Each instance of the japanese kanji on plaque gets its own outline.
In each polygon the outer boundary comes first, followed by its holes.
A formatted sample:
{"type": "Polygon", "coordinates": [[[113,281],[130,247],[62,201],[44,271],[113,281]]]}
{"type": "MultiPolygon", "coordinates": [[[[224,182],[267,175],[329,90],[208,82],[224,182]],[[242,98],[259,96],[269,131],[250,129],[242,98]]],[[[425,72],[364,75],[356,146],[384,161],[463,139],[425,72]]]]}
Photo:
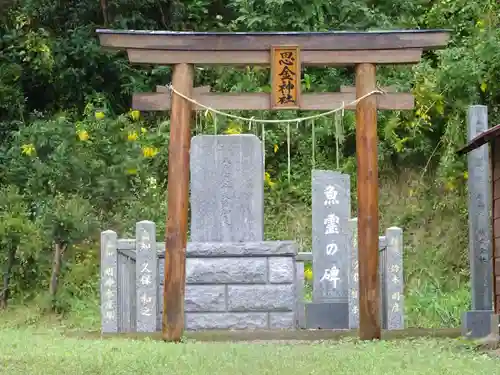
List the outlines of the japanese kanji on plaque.
{"type": "Polygon", "coordinates": [[[272,89],[271,94],[271,108],[276,109],[290,109],[299,107],[299,101],[301,78],[301,67],[299,58],[299,48],[294,46],[284,47],[272,47],[271,52],[271,85],[272,89]]]}

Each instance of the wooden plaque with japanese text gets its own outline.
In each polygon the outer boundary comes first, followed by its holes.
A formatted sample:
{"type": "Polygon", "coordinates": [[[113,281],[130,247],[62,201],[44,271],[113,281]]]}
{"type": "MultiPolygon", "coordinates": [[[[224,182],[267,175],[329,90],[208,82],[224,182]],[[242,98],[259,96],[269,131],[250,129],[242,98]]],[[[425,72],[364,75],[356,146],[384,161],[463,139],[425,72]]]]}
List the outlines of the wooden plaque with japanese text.
{"type": "Polygon", "coordinates": [[[300,105],[301,67],[299,49],[297,46],[273,46],[271,49],[271,109],[298,109],[300,105]]]}

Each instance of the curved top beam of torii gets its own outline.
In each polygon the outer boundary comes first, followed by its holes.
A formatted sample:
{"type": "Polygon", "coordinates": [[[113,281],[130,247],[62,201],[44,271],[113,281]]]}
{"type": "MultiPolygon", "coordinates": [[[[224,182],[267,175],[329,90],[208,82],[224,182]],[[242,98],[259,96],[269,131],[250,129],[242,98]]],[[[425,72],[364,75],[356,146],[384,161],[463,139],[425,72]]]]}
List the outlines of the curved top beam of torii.
{"type": "MultiPolygon", "coordinates": [[[[131,64],[174,65],[178,64],[250,66],[261,65],[267,66],[272,65],[272,48],[278,46],[295,46],[300,52],[299,66],[346,66],[367,63],[378,64],[412,64],[419,63],[423,50],[436,49],[446,46],[450,33],[446,30],[396,30],[305,32],[193,32],[96,29],[102,47],[113,50],[126,50],[131,64]]],[[[274,109],[266,93],[252,93],[224,94],[209,92],[201,94],[195,92],[195,100],[215,109],[224,110],[263,110],[274,109]]],[[[355,99],[355,92],[343,92],[339,93],[307,93],[299,97],[297,108],[304,110],[331,110],[355,99]]],[[[170,94],[163,92],[133,94],[133,108],[143,111],[163,111],[171,109],[170,94]]],[[[400,110],[414,108],[414,99],[410,93],[389,92],[385,95],[377,98],[378,109],[400,110]]]]}
{"type": "Polygon", "coordinates": [[[313,50],[324,51],[413,49],[435,49],[444,47],[449,41],[449,30],[416,30],[372,31],[357,32],[353,31],[303,32],[188,32],[131,30],[119,30],[97,29],[102,47],[121,49],[185,50],[196,51],[268,51],[273,45],[295,45],[302,51],[313,50]]]}

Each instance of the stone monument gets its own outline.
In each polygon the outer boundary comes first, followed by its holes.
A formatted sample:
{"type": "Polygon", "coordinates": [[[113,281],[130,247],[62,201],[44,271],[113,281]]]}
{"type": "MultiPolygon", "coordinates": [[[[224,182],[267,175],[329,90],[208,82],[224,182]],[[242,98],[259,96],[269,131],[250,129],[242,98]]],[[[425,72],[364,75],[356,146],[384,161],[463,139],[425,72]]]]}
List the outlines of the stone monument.
{"type": "Polygon", "coordinates": [[[346,328],[348,324],[348,292],[349,286],[348,281],[350,234],[348,223],[350,216],[350,179],[348,175],[337,172],[324,170],[312,170],[312,211],[313,299],[312,303],[306,304],[306,328],[338,329],[346,328]]]}
{"type": "Polygon", "coordinates": [[[262,241],[264,234],[264,174],[262,149],[260,140],[254,135],[244,134],[240,135],[205,135],[192,137],[190,163],[191,177],[191,221],[190,242],[221,242],[262,241]]]}
{"type": "MultiPolygon", "coordinates": [[[[468,198],[469,228],[469,256],[471,276],[472,310],[464,313],[462,326],[463,334],[473,338],[483,337],[491,333],[491,316],[493,312],[493,276],[492,245],[491,241],[492,235],[490,212],[491,212],[491,196],[489,158],[489,146],[486,144],[468,153],[468,188],[469,194],[468,198]]],[[[475,137],[488,129],[488,120],[487,107],[480,105],[470,106],[468,113],[468,125],[467,138],[469,142],[475,137]]]]}

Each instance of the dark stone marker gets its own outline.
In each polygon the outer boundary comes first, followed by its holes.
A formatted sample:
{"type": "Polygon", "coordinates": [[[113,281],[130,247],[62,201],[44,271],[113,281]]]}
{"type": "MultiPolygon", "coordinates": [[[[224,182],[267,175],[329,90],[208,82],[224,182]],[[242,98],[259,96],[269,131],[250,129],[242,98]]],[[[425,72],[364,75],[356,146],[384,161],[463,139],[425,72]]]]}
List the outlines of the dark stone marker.
{"type": "Polygon", "coordinates": [[[492,333],[491,325],[492,319],[495,316],[491,310],[476,310],[466,312],[463,317],[462,334],[464,337],[471,338],[482,338],[492,333]]]}
{"type": "Polygon", "coordinates": [[[347,302],[325,303],[327,302],[316,303],[312,302],[305,305],[306,325],[306,329],[347,329],[349,322],[349,311],[347,302]]]}
{"type": "MultiPolygon", "coordinates": [[[[491,198],[489,158],[489,145],[484,145],[468,154],[468,177],[469,204],[468,208],[469,216],[469,253],[471,276],[472,302],[472,311],[466,312],[463,319],[463,331],[469,333],[469,337],[483,337],[484,333],[490,330],[490,317],[493,311],[493,285],[492,246],[491,241],[492,235],[490,215],[491,211],[491,198]]],[[[468,118],[468,141],[488,129],[487,106],[476,105],[469,107],[468,118]]]]}

